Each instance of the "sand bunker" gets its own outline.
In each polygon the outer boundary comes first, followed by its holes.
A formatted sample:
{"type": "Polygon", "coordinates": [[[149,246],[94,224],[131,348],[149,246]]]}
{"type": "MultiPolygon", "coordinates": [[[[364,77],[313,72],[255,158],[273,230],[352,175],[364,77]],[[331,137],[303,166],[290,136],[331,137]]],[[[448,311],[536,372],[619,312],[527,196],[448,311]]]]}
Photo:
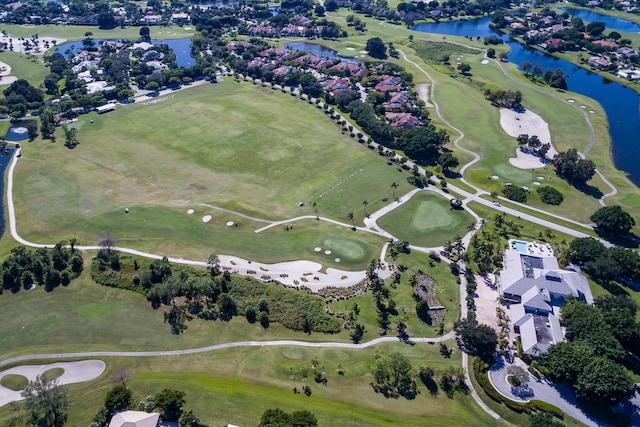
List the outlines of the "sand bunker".
{"type": "Polygon", "coordinates": [[[202,217],[202,222],[207,223],[211,221],[212,217],[211,215],[206,215],[202,217]]]}
{"type": "Polygon", "coordinates": [[[195,210],[194,212],[194,209],[188,209],[187,212],[187,214],[191,215],[194,214],[195,210]]]}
{"type": "MultiPolygon", "coordinates": [[[[542,143],[551,143],[551,138],[548,123],[535,113],[529,110],[525,110],[521,112],[503,108],[500,111],[500,124],[504,131],[509,135],[516,138],[521,134],[527,134],[530,136],[537,135],[542,143]]],[[[516,149],[516,158],[510,158],[509,161],[513,166],[524,169],[528,169],[542,167],[545,165],[540,158],[531,154],[524,153],[520,149],[516,149]]],[[[553,158],[558,151],[552,145],[547,154],[547,158],[553,158]]]]}
{"type": "Polygon", "coordinates": [[[481,64],[488,64],[489,62],[489,60],[485,60],[487,59],[483,60],[482,59],[481,64]]]}
{"type": "Polygon", "coordinates": [[[230,227],[234,225],[236,223],[233,221],[227,221],[226,224],[227,227],[230,227]]]}
{"type": "Polygon", "coordinates": [[[333,260],[337,263],[338,263],[342,260],[340,258],[336,258],[333,260]]]}
{"type": "Polygon", "coordinates": [[[331,250],[326,250],[324,251],[325,255],[330,255],[332,253],[331,250]]]}
{"type": "Polygon", "coordinates": [[[321,252],[322,250],[322,248],[320,247],[315,247],[314,250],[316,252],[321,252]]]}
{"type": "Polygon", "coordinates": [[[350,51],[354,51],[355,49],[352,47],[346,47],[345,49],[350,51]]]}

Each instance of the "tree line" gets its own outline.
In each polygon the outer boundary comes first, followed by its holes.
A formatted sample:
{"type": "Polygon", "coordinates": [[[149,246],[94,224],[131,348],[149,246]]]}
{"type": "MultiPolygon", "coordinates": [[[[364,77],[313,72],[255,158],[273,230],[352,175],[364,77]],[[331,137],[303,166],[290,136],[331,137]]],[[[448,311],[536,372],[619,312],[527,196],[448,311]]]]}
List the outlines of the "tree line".
{"type": "Polygon", "coordinates": [[[66,242],[59,242],[52,248],[38,248],[34,250],[21,246],[13,248],[7,258],[2,263],[1,270],[2,287],[0,287],[0,293],[4,290],[9,290],[14,293],[18,292],[21,288],[28,289],[33,285],[43,285],[48,292],[60,285],[66,286],[83,271],[83,259],[81,253],[75,249],[75,239],[71,239],[71,245],[67,247],[66,242]]]}

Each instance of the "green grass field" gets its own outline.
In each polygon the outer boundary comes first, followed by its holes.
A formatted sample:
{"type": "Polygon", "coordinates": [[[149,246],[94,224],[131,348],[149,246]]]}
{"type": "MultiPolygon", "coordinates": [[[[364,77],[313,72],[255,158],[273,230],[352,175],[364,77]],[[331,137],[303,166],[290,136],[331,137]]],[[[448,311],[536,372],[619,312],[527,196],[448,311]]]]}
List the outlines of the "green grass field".
{"type": "MultiPolygon", "coordinates": [[[[460,365],[460,353],[454,349],[450,359],[441,357],[438,345],[419,344],[412,346],[396,343],[379,345],[374,349],[310,349],[295,347],[240,348],[180,357],[132,358],[107,358],[107,372],[94,381],[69,386],[71,404],[68,425],[87,425],[103,403],[106,392],[113,386],[112,375],[125,368],[129,376],[128,384],[134,393],[135,403],[167,387],[186,391],[186,408],[192,408],[206,425],[215,426],[231,423],[238,425],[257,425],[263,411],[268,408],[279,407],[286,411],[307,409],[316,415],[321,426],[339,425],[352,426],[430,425],[439,426],[488,426],[499,425],[476,405],[470,396],[456,395],[454,399],[449,399],[441,392],[435,397],[419,382],[418,387],[419,393],[415,399],[389,399],[373,391],[369,384],[372,380],[369,367],[371,356],[376,349],[384,352],[397,351],[407,355],[414,368],[427,365],[437,369],[460,365]],[[314,382],[311,361],[316,358],[326,372],[328,381],[326,386],[314,382]],[[302,388],[301,378],[303,369],[309,372],[308,384],[312,390],[311,396],[293,393],[293,387],[302,388]],[[343,371],[343,376],[336,373],[338,367],[343,371]]],[[[7,420],[16,414],[8,407],[0,408],[0,418],[7,420]]]]}
{"type": "Polygon", "coordinates": [[[14,391],[19,391],[23,389],[28,385],[29,381],[27,378],[21,375],[11,374],[3,376],[0,382],[2,386],[14,391]]]}
{"type": "Polygon", "coordinates": [[[391,196],[390,183],[398,182],[397,194],[402,194],[410,189],[404,173],[386,165],[384,160],[344,135],[315,107],[285,94],[255,85],[227,81],[217,85],[204,85],[156,99],[154,104],[121,106],[110,114],[83,116],[77,124],[80,145],[71,151],[61,143],[39,140],[26,144],[16,172],[15,198],[20,234],[35,241],[54,241],[75,236],[82,242],[92,244],[98,235],[109,231],[123,244],[168,254],[205,257],[212,251],[250,257],[268,262],[295,259],[315,246],[320,235],[339,246],[351,245],[352,250],[345,252],[345,265],[363,266],[381,239],[322,223],[295,223],[293,231],[285,233],[279,228],[255,235],[253,231],[264,224],[200,206],[203,202],[264,219],[277,220],[316,213],[348,223],[347,214],[352,211],[358,224],[364,216],[363,201],[368,201],[367,211],[372,212],[385,205],[382,200],[391,196]],[[205,225],[200,219],[208,213],[215,219],[205,225]],[[239,227],[225,227],[227,220],[238,222],[239,227]],[[188,207],[197,210],[193,216],[186,215],[188,207]],[[125,206],[131,210],[129,214],[121,215],[125,206]]]}
{"type": "Polygon", "coordinates": [[[415,195],[411,200],[380,218],[377,222],[379,226],[392,234],[399,239],[409,241],[409,244],[426,247],[438,247],[448,240],[452,240],[453,236],[466,234],[468,226],[475,222],[472,216],[463,210],[450,210],[448,200],[438,195],[428,192],[422,192],[415,195]]]}
{"type": "MultiPolygon", "coordinates": [[[[94,39],[135,39],[139,38],[140,27],[115,28],[111,30],[102,30],[95,26],[57,25],[49,25],[27,26],[7,24],[3,23],[0,27],[0,31],[7,31],[8,34],[18,37],[30,37],[37,34],[41,37],[47,36],[72,40],[78,40],[85,39],[85,32],[91,32],[94,39]]],[[[190,37],[195,33],[194,29],[189,26],[183,27],[176,26],[164,27],[157,27],[151,26],[150,31],[151,38],[165,39],[190,37]]]]}
{"type": "MultiPolygon", "coordinates": [[[[26,79],[31,84],[37,87],[43,82],[45,77],[49,74],[49,70],[45,66],[41,59],[37,57],[27,57],[27,55],[13,52],[2,51],[0,54],[0,60],[11,67],[11,73],[10,75],[18,77],[20,79],[26,79]]],[[[2,85],[2,80],[0,80],[0,85],[2,85]]]]}

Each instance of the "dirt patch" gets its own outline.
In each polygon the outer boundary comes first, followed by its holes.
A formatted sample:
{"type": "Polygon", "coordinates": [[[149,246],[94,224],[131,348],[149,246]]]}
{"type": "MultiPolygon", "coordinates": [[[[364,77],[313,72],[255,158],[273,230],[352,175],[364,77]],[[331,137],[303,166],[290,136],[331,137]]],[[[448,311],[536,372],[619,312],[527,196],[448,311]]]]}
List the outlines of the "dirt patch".
{"type": "Polygon", "coordinates": [[[437,286],[437,282],[431,277],[420,272],[415,273],[416,282],[412,288],[414,298],[418,301],[425,300],[429,307],[429,317],[426,321],[427,324],[432,325],[436,325],[444,321],[446,310],[437,299],[435,295],[435,290],[437,286]]]}

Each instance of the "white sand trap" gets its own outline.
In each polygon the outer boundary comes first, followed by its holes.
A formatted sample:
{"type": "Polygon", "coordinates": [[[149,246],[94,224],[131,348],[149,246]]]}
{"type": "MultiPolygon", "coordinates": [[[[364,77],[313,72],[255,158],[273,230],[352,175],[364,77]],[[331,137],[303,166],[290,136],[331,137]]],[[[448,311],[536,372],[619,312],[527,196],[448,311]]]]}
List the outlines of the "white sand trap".
{"type": "Polygon", "coordinates": [[[0,76],[0,85],[9,85],[13,83],[18,80],[18,77],[16,76],[0,76]]]}
{"type": "Polygon", "coordinates": [[[489,60],[485,60],[487,59],[483,60],[482,59],[481,64],[485,64],[485,65],[489,63],[489,60]]]}
{"type": "Polygon", "coordinates": [[[330,250],[326,250],[324,251],[325,255],[329,255],[333,252],[330,250]]]}
{"type": "Polygon", "coordinates": [[[322,248],[320,247],[315,247],[314,250],[316,252],[321,252],[322,250],[322,248]]]}
{"type": "Polygon", "coordinates": [[[416,90],[420,99],[424,102],[426,107],[430,107],[434,106],[429,102],[429,89],[430,85],[428,84],[417,84],[416,86],[416,90]]]}
{"type": "Polygon", "coordinates": [[[236,223],[233,221],[227,221],[226,226],[229,227],[233,226],[236,223]]]}
{"type": "Polygon", "coordinates": [[[333,260],[337,263],[338,263],[342,260],[338,257],[333,260]]]}
{"type": "Polygon", "coordinates": [[[533,185],[537,186],[541,185],[541,183],[537,181],[535,181],[534,180],[533,185]]]}
{"type": "Polygon", "coordinates": [[[356,49],[352,47],[346,47],[345,49],[349,51],[353,51],[356,49]]]}
{"type": "Polygon", "coordinates": [[[211,215],[206,215],[202,217],[202,222],[207,223],[211,221],[212,217],[211,215]]]}
{"type": "Polygon", "coordinates": [[[194,212],[194,209],[188,209],[187,212],[188,215],[190,215],[194,214],[195,210],[194,212]]]}
{"type": "Polygon", "coordinates": [[[582,109],[586,109],[586,105],[580,105],[581,110],[582,109]]]}
{"type": "Polygon", "coordinates": [[[493,180],[498,180],[499,178],[500,177],[496,175],[492,175],[491,178],[493,180]]]}
{"type": "Polygon", "coordinates": [[[574,103],[576,101],[573,99],[568,99],[569,104],[570,103],[574,103]]]}
{"type": "Polygon", "coordinates": [[[537,179],[540,180],[544,180],[544,177],[540,176],[538,176],[537,179]]]}
{"type": "Polygon", "coordinates": [[[358,52],[364,55],[368,54],[368,51],[364,50],[362,50],[360,51],[358,52]]]}
{"type": "Polygon", "coordinates": [[[590,115],[591,114],[594,114],[596,112],[592,110],[589,110],[590,115]]]}
{"type": "MultiPolygon", "coordinates": [[[[535,113],[529,110],[522,112],[515,111],[510,109],[502,108],[500,111],[500,122],[501,126],[506,133],[516,139],[520,134],[537,135],[540,140],[543,144],[550,142],[551,146],[547,154],[547,158],[553,158],[557,153],[557,151],[551,142],[551,137],[548,125],[542,118],[535,113]]],[[[517,149],[517,157],[509,159],[510,163],[515,166],[521,168],[532,168],[545,166],[539,159],[535,156],[524,153],[517,149]],[[534,158],[538,162],[533,162],[534,158]]]]}
{"type": "MultiPolygon", "coordinates": [[[[41,375],[48,370],[56,368],[61,368],[65,371],[58,379],[59,384],[64,385],[93,380],[102,374],[106,368],[106,364],[101,360],[83,360],[85,361],[67,362],[60,362],[44,365],[27,365],[17,366],[0,372],[0,378],[9,374],[21,375],[32,381],[36,380],[36,376],[41,375]]],[[[3,406],[13,401],[23,400],[19,391],[13,391],[7,388],[0,386],[0,406],[3,406]]]]}
{"type": "Polygon", "coordinates": [[[516,158],[510,158],[509,163],[514,166],[521,169],[531,169],[544,167],[545,163],[542,162],[540,158],[532,154],[527,153],[523,152],[519,149],[516,149],[516,158]]]}

